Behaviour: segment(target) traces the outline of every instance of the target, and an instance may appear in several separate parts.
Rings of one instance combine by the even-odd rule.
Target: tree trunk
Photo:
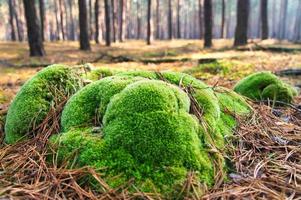
[[[152,2],[153,1],[149,0],[147,2],[148,6],[147,4],[147,45],[150,45],[151,44],[152,32],[152,26],[151,11]]]
[[[274,38],[277,36],[276,31],[277,26],[276,25],[277,22],[276,17],[276,4],[277,3],[273,2],[272,11],[272,33],[271,37]]]
[[[117,5],[114,4],[116,4],[115,0],[111,0],[112,12],[112,22],[113,28],[112,26],[113,30],[112,28],[113,39],[112,37],[113,42],[116,42],[116,38],[117,26],[117,22],[116,15],[117,17],[116,10]]]
[[[280,32],[279,39],[281,39],[281,40],[285,38],[286,22],[287,12],[287,8],[288,0],[282,0],[281,3],[280,18],[281,16],[280,20],[281,19],[279,23],[280,28],[279,29]]]
[[[41,30],[42,40],[45,41],[45,36],[44,32],[45,28],[45,4],[44,0],[39,0],[39,6],[40,16]]]
[[[159,39],[160,37],[160,0],[157,0],[156,5],[156,38]]]
[[[177,38],[181,38],[181,23],[180,19],[181,5],[181,0],[177,0]]]
[[[204,23],[205,27],[204,42],[204,47],[209,48],[212,46],[212,1],[210,0],[204,0]]]
[[[39,23],[35,6],[35,0],[23,0],[26,21],[27,27],[28,41],[30,49],[30,56],[44,56],[45,54],[45,52],[42,39],[41,32],[40,24]]]
[[[260,1],[261,17],[261,39],[263,39],[263,40],[268,38],[268,13],[267,15],[268,11],[268,0],[262,0]]]
[[[249,0],[238,0],[237,3],[237,22],[235,32],[235,37],[234,46],[244,45],[247,44],[247,38],[248,26],[249,8]]]
[[[9,21],[11,29],[11,39],[12,41],[16,41],[16,36],[14,22],[14,11],[13,2],[12,0],[8,0],[9,10]]]
[[[86,0],[78,0],[79,13],[79,17],[80,35],[80,49],[83,50],[91,50],[89,38],[88,25],[88,20],[87,9]]]
[[[59,0],[60,17],[60,23],[62,35],[62,39],[65,40],[65,36],[64,23],[64,16],[63,5],[62,0]]]
[[[24,36],[23,32],[22,23],[20,19],[21,12],[19,13],[17,13],[17,9],[18,7],[20,12],[19,4],[18,3],[17,5],[15,0],[12,0],[12,1],[14,8],[13,7],[14,13],[13,11],[14,15],[14,18],[16,23],[17,31],[18,39],[19,41],[23,41]]]
[[[203,0],[199,0],[198,4],[199,18],[199,27],[200,37],[198,38],[202,39],[203,37],[203,26],[204,28],[203,21],[204,21],[203,18]]]
[[[89,0],[89,10],[88,8],[89,12],[89,26],[88,24],[89,30],[90,40],[94,39],[93,38],[94,31],[93,30],[93,15],[92,11],[93,9],[92,4],[92,0]]]
[[[301,11],[300,13],[301,7],[301,1],[299,1],[298,6],[297,12],[295,20],[294,29],[294,41],[299,42],[297,41],[301,41]]]
[[[75,27],[73,13],[73,0],[68,0],[69,14],[69,18],[70,26],[69,24],[70,36],[69,34],[70,39],[74,41],[75,39]]]
[[[95,17],[95,38],[94,38],[96,43],[99,44],[99,0],[95,0],[95,7],[94,5],[95,13],[94,11]]]
[[[111,28],[110,15],[110,11],[109,0],[104,0],[105,12],[105,19],[106,35],[105,33],[106,37],[105,38],[106,42],[106,46],[110,46],[111,44]]]
[[[173,33],[172,28],[173,30],[172,22],[173,24],[172,19],[172,0],[168,0],[168,21],[167,19],[168,23],[168,39],[170,40],[172,39]]]
[[[60,28],[60,24],[58,14],[59,16],[58,9],[57,1],[54,1],[55,18],[56,24],[56,39],[59,40],[60,40],[61,37],[59,36],[61,35]]]
[[[141,35],[141,22],[140,7],[140,3],[141,2],[137,1],[137,39],[140,39]]]
[[[125,25],[126,9],[126,4],[125,0],[119,0],[120,11],[119,14],[119,41],[122,42],[124,41],[125,37]]]
[[[222,6],[221,21],[221,35],[220,33],[222,39],[223,37],[224,39],[225,31],[225,0],[222,0]]]

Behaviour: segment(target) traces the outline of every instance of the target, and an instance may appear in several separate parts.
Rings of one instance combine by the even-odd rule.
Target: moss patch
[[[234,90],[235,91],[253,100],[263,100],[280,101],[286,103],[291,103],[293,99],[293,97],[297,95],[297,91],[291,86],[285,83],[281,80],[275,75],[270,72],[259,72],[250,75],[240,81],[235,85]]]
[[[24,84],[14,99],[9,108],[6,119],[5,130],[5,141],[8,143],[13,143],[26,136],[27,133],[31,131],[44,120],[51,107],[55,107],[63,100],[77,91],[81,86],[81,81],[78,75],[70,68],[64,65],[55,64],[42,70]]]

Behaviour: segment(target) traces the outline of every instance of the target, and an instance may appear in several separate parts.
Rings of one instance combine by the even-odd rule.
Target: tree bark
[[[21,16],[18,15],[21,15],[22,12],[20,12],[21,8],[21,6],[19,6],[19,2],[17,5],[15,0],[11,0],[13,1],[14,9],[14,16],[16,24],[17,30],[18,39],[19,41],[23,41],[24,37],[24,33],[23,30],[24,30],[22,26],[22,21],[20,19]],[[19,8],[18,11],[19,9],[19,13],[17,13],[17,8]]]
[[[281,19],[279,23],[279,30],[280,34],[279,35],[279,39],[281,39],[281,40],[285,38],[286,22],[287,14],[287,10],[288,0],[282,0],[281,3],[280,18],[281,16],[280,20]]]
[[[40,16],[41,30],[42,40],[45,41],[45,36],[44,32],[45,28],[45,4],[44,0],[39,0],[39,6]]]
[[[125,0],[119,0],[120,11],[119,14],[119,41],[122,42],[124,41],[125,37],[125,25],[126,9],[126,4]]]
[[[181,5],[181,0],[177,0],[177,38],[181,38],[181,23],[180,19]]]
[[[92,4],[92,0],[89,0],[89,10],[88,8],[89,12],[89,24],[88,26],[90,30],[89,31],[90,38],[92,41],[94,32],[93,29],[93,16],[92,12],[93,8]]]
[[[70,39],[74,41],[75,39],[75,27],[73,13],[73,0],[68,0],[69,14],[69,18],[70,26],[69,24],[70,36],[69,34]]]
[[[42,39],[41,32],[40,24],[39,23],[35,6],[35,0],[23,0],[26,21],[27,27],[28,41],[30,49],[30,56],[44,56],[45,54],[45,52]]]
[[[117,17],[116,10],[117,5],[114,4],[116,4],[115,0],[111,0],[112,14],[112,23],[113,26],[112,29],[113,27],[112,32],[113,39],[112,37],[113,42],[116,42],[117,24],[117,22],[116,15]]]
[[[203,17],[203,0],[199,0],[198,4],[199,20],[199,25],[200,39],[203,39],[203,26],[204,28],[203,20],[204,22]]]
[[[61,36],[60,38],[61,33],[60,28],[60,24],[58,14],[59,16],[58,9],[57,1],[54,1],[55,18],[56,24],[56,39],[59,40],[60,40]]]
[[[235,32],[235,37],[234,46],[244,45],[247,44],[248,23],[249,11],[249,0],[238,0],[237,3],[237,22]]]
[[[111,44],[111,28],[110,15],[110,11],[109,0],[104,0],[105,12],[105,22],[106,32],[105,36],[106,36],[105,38],[106,42],[106,46],[110,46]]]
[[[65,36],[64,23],[64,16],[63,5],[62,0],[59,0],[60,17],[60,23],[62,35],[62,39],[65,40]]]
[[[222,0],[222,6],[221,21],[221,35],[220,33],[222,39],[223,37],[224,39],[225,31],[225,0]]]
[[[95,17],[95,38],[94,38],[96,43],[99,44],[99,0],[95,0],[95,7],[94,5],[95,13],[94,11]]]
[[[83,50],[91,50],[89,38],[88,25],[88,20],[87,9],[86,0],[78,0],[79,13],[79,17],[80,35],[80,49]]]
[[[157,0],[156,3],[156,38],[159,39],[160,37],[160,0]]]
[[[204,23],[205,27],[204,42],[204,47],[209,48],[212,46],[212,1],[210,0],[204,0]]]
[[[11,29],[11,39],[12,41],[16,41],[16,36],[14,22],[14,11],[13,2],[12,0],[8,0],[9,10],[9,21]]]
[[[140,39],[141,35],[141,22],[140,7],[140,3],[141,2],[137,1],[137,39]]]
[[[151,12],[152,2],[153,1],[149,0],[147,2],[148,6],[147,4],[147,45],[150,45],[151,44],[152,32],[152,25]]]
[[[260,1],[261,17],[261,39],[263,39],[263,40],[268,38],[268,0],[262,0]]]
[[[171,40],[173,36],[173,31],[172,31],[173,29],[172,22],[173,24],[172,19],[172,0],[168,0],[168,21],[167,19],[168,23],[168,39]]]

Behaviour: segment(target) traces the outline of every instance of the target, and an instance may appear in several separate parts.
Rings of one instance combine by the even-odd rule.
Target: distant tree
[[[260,2],[261,18],[261,39],[263,39],[263,40],[268,38],[268,13],[267,15],[268,11],[268,0],[261,0]]]
[[[26,20],[27,28],[28,41],[30,49],[30,56],[44,56],[45,54],[45,52],[42,39],[40,24],[39,23],[35,6],[35,0],[23,0],[24,8],[25,12],[25,16]]]
[[[18,36],[18,40],[21,41],[23,41],[24,37],[24,33],[23,22],[21,20],[21,16],[18,16],[22,14],[22,8],[20,7],[23,7],[19,5],[20,3],[18,1],[12,0],[13,5],[14,9],[14,16],[16,24]],[[18,9],[19,15],[17,12]]]
[[[8,0],[9,10],[9,21],[11,29],[11,39],[12,41],[16,41],[16,36],[14,22],[14,11],[13,2],[12,0]]]
[[[203,37],[203,28],[204,26],[203,21],[204,23],[203,16],[203,0],[199,0],[198,3],[198,7],[199,15],[198,13],[199,17],[198,15],[199,19],[199,25],[200,39],[204,38]]]
[[[237,22],[235,32],[235,37],[234,46],[244,45],[247,44],[247,38],[248,26],[249,8],[249,0],[238,0],[237,3]]]
[[[119,35],[118,37],[120,42],[123,42],[125,38],[125,25],[126,9],[126,4],[125,0],[119,0],[119,5],[120,9],[119,16]]]
[[[210,48],[212,45],[212,1],[210,0],[204,0],[204,22],[205,28],[204,41],[204,45],[206,48]]]
[[[297,12],[295,16],[297,17],[295,17],[294,30],[294,41],[301,41],[301,11],[300,13],[301,7],[301,1],[298,2]]]
[[[41,31],[42,38],[43,42],[45,40],[45,36],[44,32],[45,28],[45,4],[44,0],[39,0],[39,9],[40,15]]]
[[[115,0],[111,0],[111,4],[112,10],[111,8],[112,14],[112,33],[113,39],[112,37],[113,42],[116,42],[117,25],[117,15],[116,11],[117,12],[116,10],[117,6]]]
[[[160,0],[157,0],[156,3],[156,38],[159,39],[160,37]]]
[[[105,36],[106,46],[110,46],[111,44],[111,30],[110,9],[109,0],[104,0],[105,14],[105,25],[106,29]]]
[[[172,0],[168,0],[168,21],[167,19],[168,23],[168,39],[169,39],[171,40],[173,35],[172,32],[173,28],[172,24],[173,26],[173,22],[172,17],[173,16],[172,11]]]
[[[89,10],[88,8],[89,12],[89,26],[88,26],[90,30],[89,31],[90,38],[92,41],[94,32],[93,27],[93,16],[92,12],[93,14],[92,10],[93,12],[92,0],[89,0]]]
[[[83,50],[91,50],[89,38],[88,26],[88,22],[87,9],[86,0],[78,0],[79,14],[79,18],[80,36],[80,49]]]
[[[60,23],[62,35],[62,39],[64,40],[66,39],[65,35],[64,24],[64,11],[63,4],[62,0],[59,0],[59,4],[60,16]]]
[[[140,39],[141,35],[141,14],[140,12],[141,8],[140,1],[137,1],[136,6],[137,4],[137,39]]]
[[[68,0],[69,16],[69,32],[70,30],[69,34],[70,32],[69,38],[74,41],[75,39],[75,27],[73,13],[73,0]]]
[[[54,10],[55,14],[56,28],[56,39],[59,40],[62,38],[60,36],[61,34],[60,28],[59,15],[57,1],[54,1]]]
[[[287,14],[287,10],[288,0],[281,0],[281,5],[280,14],[279,31],[280,33],[278,38],[282,40],[283,39],[285,38],[286,22]]]
[[[220,33],[222,39],[223,37],[224,39],[225,31],[225,6],[226,8],[225,4],[225,0],[222,0],[222,5],[221,20],[221,35]]]
[[[94,5],[95,12],[94,10],[95,18],[95,38],[94,38],[96,43],[98,44],[99,42],[99,0],[95,0],[95,7]]]
[[[181,23],[180,19],[181,7],[181,0],[177,0],[177,38],[181,38]]]
[[[150,45],[151,44],[152,30],[152,21],[151,17],[152,13],[151,15],[152,2],[151,0],[147,0],[147,45]]]

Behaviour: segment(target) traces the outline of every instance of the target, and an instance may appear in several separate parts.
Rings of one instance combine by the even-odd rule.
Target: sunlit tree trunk
[[[248,23],[249,11],[249,0],[238,0],[237,3],[237,22],[235,32],[235,37],[234,46],[244,45],[247,44]]]
[[[80,49],[83,50],[89,50],[91,49],[90,44],[89,38],[88,25],[88,20],[87,9],[86,0],[78,0],[79,14],[79,18],[80,36]]]
[[[62,39],[65,40],[65,36],[64,23],[64,17],[63,4],[62,0],[59,0],[60,17],[60,23],[62,35]]]
[[[35,6],[35,0],[23,0],[25,15],[27,27],[28,41],[30,49],[30,56],[44,56],[45,52],[43,43],[41,33],[40,23],[39,23]]]
[[[152,34],[152,20],[151,16],[152,16],[151,10],[152,6],[152,2],[151,0],[147,0],[147,45],[150,45],[151,44]]]

